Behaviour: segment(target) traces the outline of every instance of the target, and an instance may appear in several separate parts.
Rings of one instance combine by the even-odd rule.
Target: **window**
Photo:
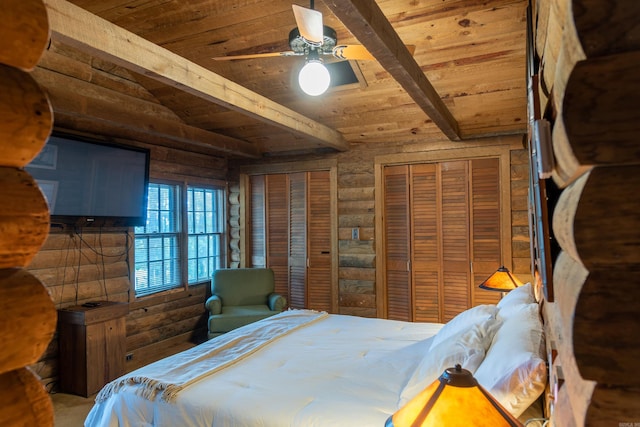
[[[145,226],[135,227],[135,276],[134,274],[136,296],[143,296],[161,291],[209,280],[215,270],[224,266],[224,189],[197,187],[158,183],[149,183],[147,218]],[[186,203],[182,198],[182,194],[186,194]]]
[[[149,183],[148,190],[147,220],[145,226],[135,227],[135,287],[136,295],[142,295],[176,287],[180,285],[180,258],[179,233],[180,229],[179,210],[179,187],[175,185]]]
[[[210,278],[215,270],[222,267],[222,235],[224,219],[219,207],[223,206],[222,191],[203,188],[188,187],[187,193],[188,241],[188,282],[193,283]]]

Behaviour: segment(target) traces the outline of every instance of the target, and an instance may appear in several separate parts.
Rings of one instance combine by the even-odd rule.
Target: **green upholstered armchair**
[[[275,286],[273,270],[266,268],[237,268],[235,269],[223,269],[215,271],[211,284],[212,296],[204,303],[209,312],[208,327],[208,337],[212,338],[242,326],[279,313],[286,307],[286,298],[274,292]]]

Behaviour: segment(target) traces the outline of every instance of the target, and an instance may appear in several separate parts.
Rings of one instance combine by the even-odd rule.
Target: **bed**
[[[229,427],[332,426],[383,426],[388,417],[441,374],[444,369],[459,363],[465,368],[516,417],[532,417],[531,409],[544,389],[547,376],[544,354],[542,324],[531,290],[525,286],[510,293],[496,305],[481,305],[463,312],[446,324],[405,322],[325,313],[308,310],[290,310],[222,335],[193,348],[134,371],[106,385],[96,397],[96,403],[85,420],[86,427],[199,426]]]

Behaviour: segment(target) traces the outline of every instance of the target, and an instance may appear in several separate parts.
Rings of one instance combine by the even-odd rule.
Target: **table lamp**
[[[521,423],[516,419],[480,385],[470,372],[458,364],[451,368],[447,368],[440,377],[387,419],[384,427],[471,427],[504,427],[513,426],[522,427]]]
[[[514,276],[505,266],[501,266],[488,278],[479,285],[481,289],[504,292],[508,292],[524,284]]]

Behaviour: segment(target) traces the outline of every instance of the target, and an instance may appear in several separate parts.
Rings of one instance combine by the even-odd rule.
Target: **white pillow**
[[[521,305],[535,303],[536,301],[531,283],[527,283],[515,289],[514,289],[508,293],[498,302],[497,307],[499,309],[498,316],[503,318],[508,317],[513,310],[518,310]]]
[[[436,380],[443,373],[446,368],[453,367],[457,364],[473,373],[481,363],[492,340],[492,336],[485,335],[484,328],[476,324],[472,324],[435,346],[432,345],[428,352],[418,365],[416,369],[403,389],[398,404],[399,409],[420,392]]]
[[[508,410],[513,416],[518,417],[537,399],[544,390],[547,379],[547,370],[544,358],[544,333],[537,302],[529,304],[520,304],[518,308],[513,310],[509,317],[505,318],[496,333],[484,359],[474,375],[478,382]]]
[[[498,310],[496,305],[479,305],[466,310],[460,313],[444,325],[434,337],[432,342],[431,349],[439,344],[447,340],[451,337],[468,328],[472,325],[478,325],[482,327],[487,327],[495,325],[495,321]],[[484,335],[493,334],[494,331],[483,330]]]

